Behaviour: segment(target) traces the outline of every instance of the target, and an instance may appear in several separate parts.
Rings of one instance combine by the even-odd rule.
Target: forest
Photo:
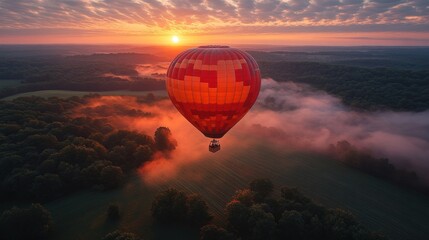
[[[263,62],[279,62],[283,61],[290,62],[315,62],[328,63],[334,65],[343,65],[367,68],[385,68],[407,70],[425,70],[429,68],[429,49],[426,47],[373,47],[369,46],[351,47],[320,47],[314,46],[296,47],[287,47],[272,49],[268,49],[264,51],[249,50],[248,52],[257,60]]]
[[[120,186],[124,179],[145,161],[149,161],[154,153],[158,151],[173,151],[176,143],[171,141],[171,133],[169,129],[164,127],[158,128],[153,137],[141,133],[116,129],[104,118],[76,117],[71,114],[72,109],[86,104],[90,99],[99,96],[93,95],[80,98],[72,97],[67,99],[57,98],[45,98],[35,97],[19,98],[12,101],[0,101],[0,153],[2,157],[0,163],[0,195],[2,200],[21,200],[45,201],[54,199],[76,191],[87,189],[103,190]],[[133,116],[137,114],[147,114],[146,112],[130,111],[123,113]],[[141,101],[146,100],[142,96]]]
[[[329,93],[340,98],[345,105],[349,106],[362,111],[391,110],[400,111],[423,111],[429,108],[429,70],[401,70],[385,68],[367,68],[347,66],[318,62],[259,62],[259,64],[263,77],[270,77],[277,81],[289,81],[309,84],[314,87]]]

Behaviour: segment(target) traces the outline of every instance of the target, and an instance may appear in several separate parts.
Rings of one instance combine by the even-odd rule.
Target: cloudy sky
[[[129,43],[152,44],[171,44],[171,36],[178,35],[182,44],[220,43],[245,44],[325,45],[429,45],[429,0],[242,0],[238,1],[226,0],[104,0],[0,0],[0,43]]]

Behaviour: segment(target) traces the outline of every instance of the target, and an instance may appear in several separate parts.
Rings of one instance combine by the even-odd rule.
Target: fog
[[[422,179],[429,180],[425,172],[429,170],[429,111],[419,113],[403,112],[358,112],[343,105],[339,99],[324,92],[315,90],[307,85],[288,82],[280,83],[270,79],[263,79],[261,91],[256,104],[246,116],[221,140],[222,151],[244,151],[250,147],[261,144],[271,148],[275,151],[283,151],[283,149],[293,149],[301,151],[325,152],[329,145],[345,139],[362,151],[367,151],[377,157],[387,157],[397,167],[415,171]],[[143,165],[140,170],[146,183],[156,183],[174,178],[183,166],[198,161],[203,161],[209,155],[213,155],[208,150],[208,144],[210,140],[206,138],[180,115],[171,103],[169,99],[165,99],[150,103],[134,97],[105,96],[93,99],[85,108],[76,109],[75,114],[107,118],[117,128],[139,131],[153,136],[156,129],[161,126],[165,126],[171,129],[173,136],[178,142],[177,148],[170,154],[157,154],[153,160]]]
[[[160,80],[164,80],[166,75],[167,70],[169,66],[170,62],[157,62],[159,63],[151,64],[138,64],[135,69],[141,77],[149,77]]]
[[[289,82],[279,83],[271,79],[264,79],[257,105],[249,114],[244,122],[248,128],[253,126],[259,134],[263,135],[269,140],[275,138],[274,143],[283,147],[287,146],[322,151],[329,145],[345,139],[362,150],[369,151],[377,157],[386,157],[393,161],[397,167],[417,170],[423,178],[426,170],[429,170],[429,111],[417,113],[405,112],[360,112],[352,110],[342,104],[340,99],[334,97],[324,92],[315,90],[307,85]]]

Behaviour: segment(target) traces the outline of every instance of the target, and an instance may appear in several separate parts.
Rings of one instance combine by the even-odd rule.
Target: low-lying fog
[[[328,146],[342,140],[346,140],[361,150],[369,152],[377,157],[387,157],[396,167],[416,171],[420,178],[428,182],[429,178],[426,173],[429,169],[429,111],[417,113],[407,112],[358,112],[343,105],[339,99],[324,92],[315,90],[307,85],[288,82],[280,83],[270,79],[263,79],[261,91],[256,104],[246,116],[221,140],[222,151],[243,150],[257,144],[266,144],[274,149],[295,149],[307,151],[325,152]],[[152,161],[144,165],[141,170],[147,183],[159,180],[166,180],[175,176],[181,166],[197,161],[204,161],[204,157],[213,153],[208,152],[208,145],[209,141],[179,114],[168,99],[152,103],[143,103],[132,97],[104,96],[93,100],[87,107],[103,109],[103,115],[98,111],[92,111],[93,117],[99,116],[104,117],[108,116],[112,124],[120,128],[139,131],[152,135],[158,126],[165,126],[170,128],[174,137],[178,142],[178,148],[168,156],[158,156]],[[82,109],[77,109],[76,114],[83,114]]]

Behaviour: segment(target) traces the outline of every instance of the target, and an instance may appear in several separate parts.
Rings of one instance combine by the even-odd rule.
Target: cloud
[[[349,26],[362,25],[365,32],[365,26],[382,26],[385,31],[397,31],[396,24],[408,25],[403,31],[428,31],[429,15],[429,1],[423,0],[373,0],[369,1],[355,0],[282,0],[242,0],[238,1],[220,0],[186,0],[182,1],[174,0],[107,1],[89,0],[30,0],[26,1],[0,0],[0,32],[9,29],[23,30],[30,29],[80,29],[84,32],[90,29],[97,29],[118,34],[126,32],[132,32],[148,34],[159,34],[164,31],[178,31],[190,33],[230,32],[230,28],[240,31],[251,33],[253,27],[268,28],[275,27],[288,32],[290,27],[301,29],[331,26]]]

